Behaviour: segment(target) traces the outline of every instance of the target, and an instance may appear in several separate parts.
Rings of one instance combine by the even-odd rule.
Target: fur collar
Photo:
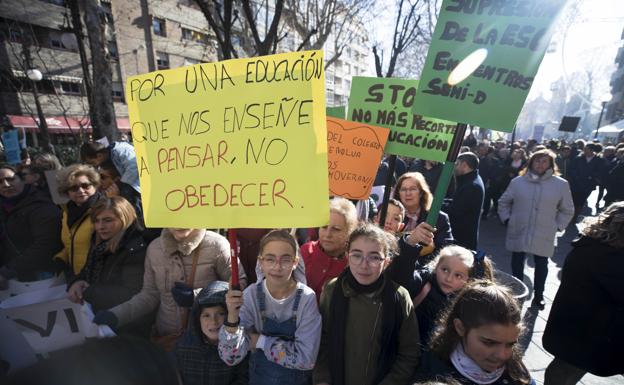
[[[185,256],[188,255],[200,245],[204,238],[206,233],[206,229],[195,229],[187,238],[180,242],[176,241],[169,229],[166,228],[162,230],[161,237],[161,242],[165,255],[171,255],[177,252]]]

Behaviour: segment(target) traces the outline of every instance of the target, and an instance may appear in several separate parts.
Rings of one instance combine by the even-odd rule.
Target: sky
[[[580,4],[578,17],[566,28],[565,21],[560,20],[557,28],[560,33],[551,40],[551,47],[553,52],[546,53],[539,70],[528,98],[530,100],[541,95],[547,99],[551,98],[550,85],[560,77],[564,77],[569,87],[574,87],[573,83],[587,80],[575,76],[575,72],[587,70],[593,71],[595,77],[592,104],[595,110],[599,110],[601,102],[610,90],[609,84],[612,74],[616,68],[614,61],[619,48],[623,46],[624,42],[621,38],[624,28],[624,0],[584,0]]]
[[[624,43],[621,39],[624,28],[624,0],[579,0],[578,13],[571,24],[562,19],[558,21],[549,51],[545,56],[535,79],[527,100],[533,100],[541,95],[550,101],[552,94],[550,89],[552,83],[563,77],[570,91],[579,86],[573,83],[586,81],[585,77],[581,78],[576,73],[588,70],[592,71],[594,75],[592,104],[594,111],[599,111],[601,104],[601,96],[606,96],[610,90],[609,84],[612,74],[616,68],[614,61],[618,50]],[[384,42],[388,45],[392,38],[394,23],[389,23],[387,18],[376,17],[372,22],[376,25],[373,40]],[[393,0],[382,0],[388,14],[394,13]],[[371,55],[370,75],[374,75],[374,63]],[[569,0],[573,4],[576,0]]]

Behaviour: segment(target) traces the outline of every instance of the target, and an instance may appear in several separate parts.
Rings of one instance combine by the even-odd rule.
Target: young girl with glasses
[[[323,329],[320,352],[314,372],[314,384],[360,384],[365,385],[380,384],[405,384],[409,382],[418,363],[420,353],[418,327],[412,302],[407,291],[387,278],[383,272],[390,262],[391,254],[395,251],[397,242],[394,236],[371,224],[364,224],[354,230],[350,236],[347,249],[348,267],[339,277],[328,282],[322,292],[320,304],[323,321]]]
[[[249,377],[251,385],[278,384],[307,385],[311,378],[311,369],[314,367],[319,347],[321,330],[321,317],[318,310],[314,290],[293,279],[293,272],[296,268],[299,260],[297,242],[287,230],[273,230],[261,239],[259,250],[259,261],[265,279],[251,285],[243,292],[235,289],[229,290],[226,296],[226,303],[228,312],[227,319],[219,333],[219,353],[223,361],[229,365],[238,365],[250,351]]]

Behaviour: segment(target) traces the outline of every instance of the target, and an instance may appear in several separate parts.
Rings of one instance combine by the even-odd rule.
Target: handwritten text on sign
[[[419,113],[429,116],[478,125],[502,131],[511,132],[529,91],[553,32],[553,23],[567,0],[525,0],[521,1],[461,0],[444,0],[441,9],[422,75],[414,109]],[[465,58],[481,48],[488,51],[485,59],[468,78],[455,85],[448,84],[447,80],[450,72]]]
[[[310,51],[195,65],[171,70],[155,72],[130,78],[126,87],[132,134],[136,150],[146,223],[154,227],[309,227],[327,224],[327,168],[323,57],[321,51]]]
[[[389,131],[388,129],[340,119],[328,117],[327,124],[329,188],[331,194],[359,200],[366,199],[370,194],[372,186],[383,152]]]
[[[428,118],[413,112],[414,102],[419,81],[393,78],[359,77],[353,77],[349,102],[348,119],[391,129],[385,151],[392,154],[436,161],[445,161],[457,126],[454,122]]]

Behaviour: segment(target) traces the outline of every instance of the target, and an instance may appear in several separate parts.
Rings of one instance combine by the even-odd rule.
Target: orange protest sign
[[[328,163],[329,183],[330,195],[360,200],[365,199],[369,196],[390,130],[386,128],[373,126],[358,122],[348,121],[327,116],[327,125]]]

